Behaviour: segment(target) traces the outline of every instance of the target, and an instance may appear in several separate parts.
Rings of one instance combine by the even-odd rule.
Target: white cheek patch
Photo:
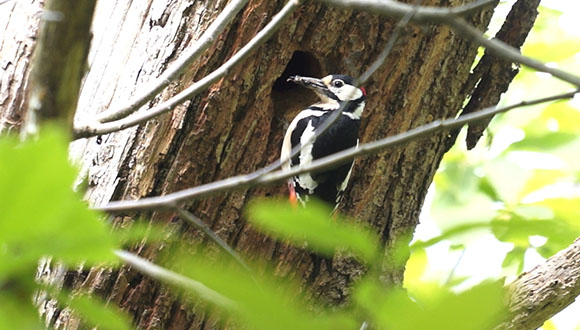
[[[358,88],[350,85],[344,85],[344,86],[338,89],[333,89],[333,91],[338,97],[341,101],[355,100],[363,96],[363,95],[362,91]]]

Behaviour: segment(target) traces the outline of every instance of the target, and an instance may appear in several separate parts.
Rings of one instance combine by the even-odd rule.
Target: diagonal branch
[[[114,252],[124,263],[149,276],[152,278],[195,292],[199,297],[216,305],[230,309],[237,308],[236,303],[228,298],[209,288],[200,282],[194,280],[157,265],[147,260],[129,252],[121,250],[115,250]]]
[[[395,18],[401,18],[411,12],[416,11],[411,21],[422,23],[447,23],[451,17],[467,15],[498,2],[495,0],[479,0],[466,5],[453,8],[446,8],[421,6],[417,8],[413,5],[408,4],[392,0],[317,0],[334,6],[361,10]]]
[[[535,329],[541,326],[548,319],[572,303],[580,294],[580,238],[567,248],[559,252],[531,270],[520,275],[517,280],[508,285],[509,301],[509,310],[510,314],[507,320],[495,329]]]
[[[216,235],[215,232],[205,225],[202,220],[197,217],[190,212],[182,208],[174,207],[174,210],[180,214],[180,216],[186,220],[197,228],[201,230],[223,250],[241,265],[249,274],[253,276],[250,268],[243,260],[229,245]]]
[[[412,6],[412,10],[407,13],[398,21],[389,38],[384,48],[375,61],[370,65],[369,69],[360,76],[357,81],[358,84],[362,84],[368,80],[380,67],[385,61],[391,52],[401,34],[403,30],[418,12],[421,8],[420,5],[424,0],[416,0],[414,5]]]
[[[228,4],[192,47],[171,65],[162,75],[149,85],[139,88],[139,94],[131,100],[125,105],[118,108],[112,108],[98,114],[95,119],[99,122],[109,122],[123,118],[133,113],[163,90],[172,81],[176,79],[214,42],[217,37],[234,18],[239,11],[244,7],[248,0],[233,0]]]
[[[580,90],[522,102],[504,107],[491,107],[466,115],[456,118],[441,120],[437,120],[402,133],[356,147],[351,148],[314,161],[309,166],[295,167],[285,171],[278,171],[256,177],[261,170],[245,175],[241,175],[183,190],[162,196],[152,197],[131,201],[117,201],[111,202],[104,206],[95,209],[113,213],[145,209],[171,208],[184,201],[203,197],[221,192],[241,189],[250,186],[266,185],[286,179],[303,173],[324,170],[338,165],[360,156],[378,153],[386,149],[401,145],[436,132],[460,127],[467,123],[480,120],[513,109],[547,102],[573,98]]]
[[[462,110],[462,114],[467,114],[482,108],[497,104],[500,98],[519,71],[519,67],[513,65],[509,62],[499,60],[496,56],[492,55],[486,51],[471,74],[466,85],[466,90],[471,97],[468,103]],[[504,22],[494,38],[496,38],[517,49],[520,49],[529,33],[533,27],[538,13],[537,9],[541,0],[518,0],[512,7]],[[487,120],[469,124],[466,140],[467,149],[472,149],[476,145],[492,118]],[[454,132],[455,137],[459,131]],[[455,138],[449,140],[455,142]]]
[[[580,77],[559,69],[550,67],[535,59],[523,55],[515,48],[497,39],[488,39],[477,29],[469,24],[463,18],[454,18],[447,23],[457,32],[465,38],[469,40],[477,43],[483,46],[492,54],[497,56],[506,61],[509,61],[521,64],[541,72],[549,73],[553,76],[570,83],[580,88]]]
[[[482,32],[469,24],[459,16],[471,13],[495,2],[496,1],[477,1],[464,7],[452,8],[436,8],[420,7],[415,15],[413,16],[412,21],[422,23],[437,23],[449,25],[452,28],[459,34],[466,39],[479,44],[485,47],[493,54],[500,57],[504,60],[522,64],[541,72],[549,73],[555,77],[579,87],[580,87],[580,77],[559,69],[549,67],[539,61],[532,58],[521,55],[518,50],[496,39],[489,39],[484,36]],[[338,7],[347,8],[354,8],[373,13],[377,13],[385,16],[396,17],[400,18],[413,10],[413,6],[408,4],[401,3],[391,0],[384,1],[372,0],[318,0]]]
[[[269,39],[289,16],[300,5],[300,0],[289,0],[280,12],[276,14],[270,22],[247,44],[239,51],[221,66],[211,73],[173,97],[146,111],[138,113],[120,120],[101,124],[88,123],[82,124],[74,129],[75,139],[88,137],[117,131],[137,125],[171,110],[186,100],[198,94],[215,82],[226,75],[232,67],[251,54],[252,51]]]

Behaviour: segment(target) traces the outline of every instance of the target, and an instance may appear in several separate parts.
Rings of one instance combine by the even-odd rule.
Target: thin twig
[[[125,105],[118,108],[112,108],[98,114],[95,119],[99,122],[109,122],[123,118],[133,113],[163,90],[170,83],[176,79],[214,42],[217,37],[234,18],[240,10],[244,7],[248,0],[232,0],[224,9],[196,42],[183,54],[158,78],[147,86],[140,87],[138,91],[140,94],[136,96]]]
[[[466,5],[453,8],[430,7],[422,6],[415,8],[416,6],[392,0],[317,0],[337,7],[357,9],[395,18],[401,18],[413,11],[417,11],[413,16],[412,21],[423,23],[445,23],[449,21],[450,17],[467,15],[497,2],[497,0],[479,0]]]
[[[255,179],[255,173],[259,171],[245,175],[241,175],[183,190],[162,196],[152,197],[131,201],[115,201],[95,209],[112,213],[125,212],[133,210],[167,208],[184,201],[203,197],[220,192],[241,189],[251,185],[264,185],[276,182],[307,172],[319,171],[336,166],[357,157],[365,155],[374,154],[389,148],[401,145],[438,131],[451,129],[459,127],[467,123],[487,118],[491,116],[517,108],[553,101],[571,98],[578,94],[580,90],[527,101],[503,107],[491,107],[456,118],[435,121],[399,134],[361,145],[357,148],[350,148],[345,150],[314,161],[308,166],[291,168],[290,170],[273,172]]]
[[[497,39],[488,39],[477,29],[461,18],[456,17],[447,23],[457,32],[465,38],[473,42],[475,42],[483,46],[493,54],[504,60],[521,64],[541,72],[545,72],[564,81],[568,82],[580,88],[580,77],[559,69],[550,67],[535,59],[523,55],[515,48]]]
[[[580,77],[559,69],[549,67],[539,61],[521,54],[517,49],[498,40],[485,38],[482,32],[469,24],[460,16],[468,14],[478,10],[497,1],[498,0],[489,1],[484,0],[474,2],[465,6],[452,8],[419,7],[411,20],[415,22],[426,23],[424,22],[445,24],[449,26],[466,39],[484,46],[496,55],[506,60],[525,65],[538,71],[549,73],[555,77],[579,87],[580,87]],[[411,5],[390,0],[318,0],[318,1],[344,8],[354,8],[391,17],[403,17],[415,8]]]
[[[183,218],[196,227],[201,230],[216,243],[218,244],[218,246],[238,262],[249,274],[253,276],[250,268],[236,252],[225,242],[220,238],[200,219],[194,215],[190,212],[182,208],[176,207],[173,209],[178,212],[181,216]]]
[[[231,69],[234,66],[249,55],[255,49],[269,39],[277,30],[285,20],[300,4],[300,0],[289,0],[280,12],[276,14],[273,18],[253,39],[221,66],[211,73],[173,97],[146,111],[138,113],[120,120],[102,124],[86,123],[75,128],[75,137],[76,139],[114,132],[137,125],[171,110],[186,100],[191,98],[204,90],[219,79],[226,75]]]
[[[405,16],[400,19],[393,30],[384,48],[377,58],[371,65],[367,71],[362,74],[357,80],[357,84],[361,84],[365,83],[380,66],[384,63],[391,52],[399,37],[403,30],[417,13],[423,0],[417,0],[413,6],[411,11],[405,14]]]
[[[155,279],[171,284],[176,285],[182,288],[193,291],[202,298],[215,304],[229,309],[233,309],[237,308],[237,304],[232,300],[209,288],[200,282],[194,280],[187,277],[164,268],[136,255],[126,251],[120,250],[115,250],[114,253],[125,263],[145,274]]]

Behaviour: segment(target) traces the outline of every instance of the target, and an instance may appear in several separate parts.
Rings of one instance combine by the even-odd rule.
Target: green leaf
[[[564,132],[549,132],[544,134],[538,135],[527,135],[523,140],[514,143],[510,146],[510,150],[544,151],[548,151],[554,149],[559,148],[577,139],[578,137],[576,134]]]
[[[249,329],[286,329],[290,330],[299,329],[353,329],[357,327],[357,322],[350,316],[344,312],[314,314],[307,309],[306,304],[300,304],[300,287],[289,279],[273,279],[263,275],[257,278],[245,271],[234,267],[228,267],[226,262],[220,259],[210,261],[205,258],[180,258],[175,262],[174,267],[182,270],[186,276],[201,283],[233,301],[234,305],[228,305],[214,306],[220,308],[230,308],[226,311],[228,316],[234,315],[247,324]]]
[[[420,249],[424,249],[428,247],[436,244],[444,240],[456,241],[459,236],[478,230],[487,230],[491,228],[490,222],[486,221],[480,222],[467,223],[454,226],[446,229],[439,235],[426,241],[418,241],[412,244],[410,247],[413,252]],[[458,245],[462,247],[464,245]]]
[[[444,230],[449,228],[453,228],[459,224],[468,224],[476,222],[483,222],[491,220],[497,215],[496,204],[486,195],[479,193],[470,195],[471,199],[465,203],[453,205],[437,205],[435,202],[432,206],[430,214],[436,222],[438,226]]]
[[[479,182],[478,188],[480,192],[487,196],[493,201],[501,201],[501,199],[495,188],[488,178],[486,177],[482,177]]]
[[[12,137],[4,137],[0,139],[0,197],[3,207],[0,217],[0,239],[3,243],[3,251],[0,255],[0,280],[5,276],[34,264],[43,256],[52,256],[68,264],[84,261],[90,263],[109,262],[115,260],[112,250],[114,246],[107,226],[98,219],[99,213],[88,209],[78,193],[73,192],[72,188],[77,172],[69,163],[67,151],[68,143],[62,134],[55,130],[46,129],[41,137],[35,140],[21,142]]]
[[[310,201],[306,207],[292,207],[290,203],[270,200],[262,200],[251,203],[248,209],[248,215],[249,221],[257,226],[261,230],[281,239],[289,240],[300,246],[308,241],[308,248],[331,257],[337,248],[343,248],[354,253],[369,263],[377,257],[377,249],[379,245],[378,237],[369,231],[362,228],[341,217],[332,217],[330,209],[316,201]]]
[[[502,263],[502,268],[512,268],[512,267],[516,269],[516,274],[520,274],[523,270],[524,264],[524,258],[526,250],[525,248],[515,246],[511,251],[509,251],[506,255]]]
[[[497,239],[501,241],[515,244],[517,247],[526,248],[531,247],[529,243],[529,237],[535,235],[547,238],[546,243],[540,248],[536,250],[545,257],[549,257],[554,253],[568,246],[576,237],[580,235],[580,230],[570,225],[564,221],[554,218],[550,219],[545,219],[525,218],[523,214],[510,211],[506,211],[500,216],[492,221],[492,230]],[[541,217],[546,214],[542,211]],[[527,215],[531,217],[533,213]],[[537,210],[543,209],[538,207]]]
[[[563,170],[533,169],[531,175],[522,188],[519,194],[521,199],[533,192],[546,187],[553,184],[568,176]]]
[[[437,192],[435,205],[439,205],[442,209],[448,206],[454,207],[458,205],[463,205],[469,202],[478,189],[479,178],[474,174],[475,170],[475,166],[469,162],[465,154],[456,148],[452,148],[445,156],[441,167],[434,179]]]
[[[445,329],[480,330],[492,328],[505,314],[504,297],[504,291],[501,283],[484,283],[464,292],[456,294],[441,288],[434,299],[427,302],[410,300],[403,289],[388,290],[373,282],[365,281],[355,288],[354,299],[365,311],[380,328],[386,329],[409,330],[422,329],[441,330]]]
[[[3,329],[27,329],[34,330],[36,329],[41,330],[46,328],[40,322],[38,313],[32,303],[32,295],[8,294],[3,287],[3,291],[0,295],[0,323]]]
[[[522,50],[524,54],[528,55],[546,62],[559,62],[565,59],[573,56],[580,51],[580,45],[576,36],[561,28],[557,23],[558,18],[561,16],[562,12],[540,5],[539,10],[540,14],[535,22],[533,31],[524,45]]]
[[[502,156],[484,164],[484,171],[487,179],[494,188],[498,192],[499,198],[505,205],[517,205],[520,201],[521,192],[525,184],[529,179],[531,175],[528,171],[522,170],[521,166],[508,157]]]
[[[166,243],[170,242],[173,240],[180,240],[177,236],[167,231],[167,225],[151,223],[145,220],[138,220],[122,228],[116,228],[111,234],[113,241],[120,245],[142,244],[149,243],[160,242],[162,241]]]

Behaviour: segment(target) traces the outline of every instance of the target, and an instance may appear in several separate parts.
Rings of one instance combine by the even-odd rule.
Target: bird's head
[[[320,79],[300,76],[290,76],[287,81],[296,83],[302,86],[313,90],[317,95],[321,99],[322,103],[337,104],[353,101],[363,102],[366,97],[366,91],[361,86],[360,88],[354,85],[355,78],[345,75],[333,74]]]

